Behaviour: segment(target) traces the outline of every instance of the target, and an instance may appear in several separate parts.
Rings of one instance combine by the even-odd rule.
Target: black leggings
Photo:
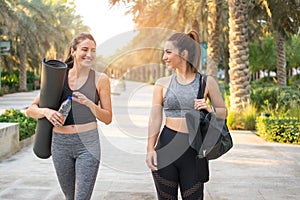
[[[178,184],[179,186],[182,199],[187,200],[203,200],[203,192],[204,186],[203,181],[199,178],[197,170],[199,170],[196,165],[196,151],[189,146],[188,138],[188,134],[183,133],[179,133],[171,129],[164,127],[160,135],[158,143],[155,149],[156,149],[158,161],[158,171],[152,171],[152,173],[157,192],[158,199],[161,200],[167,199],[170,200],[178,200]]]

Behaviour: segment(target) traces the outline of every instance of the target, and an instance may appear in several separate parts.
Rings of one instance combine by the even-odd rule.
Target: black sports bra
[[[62,95],[60,102],[62,102],[70,96],[72,96],[73,92],[77,91],[83,94],[88,98],[94,102],[96,104],[98,104],[100,99],[97,90],[95,83],[95,71],[91,69],[88,76],[87,80],[82,87],[77,90],[71,90],[68,83],[68,76],[69,70],[67,70],[67,72],[64,84]],[[83,124],[91,122],[96,122],[96,118],[89,108],[86,106],[82,104],[72,101],[72,107],[68,116],[65,121],[64,125]]]

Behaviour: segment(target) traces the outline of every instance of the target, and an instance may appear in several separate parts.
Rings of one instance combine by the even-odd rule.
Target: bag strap
[[[206,86],[207,77],[205,74],[202,78],[202,76],[199,72],[200,77],[199,80],[199,88],[198,92],[197,99],[202,99],[204,98],[204,94]]]

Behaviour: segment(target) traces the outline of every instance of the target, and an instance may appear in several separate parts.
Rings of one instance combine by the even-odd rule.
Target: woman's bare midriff
[[[186,119],[184,118],[176,118],[166,117],[165,125],[169,128],[178,132],[184,133],[188,133],[188,128],[186,123]]]
[[[97,123],[95,122],[89,122],[91,123],[84,124],[68,125],[67,126],[55,127],[53,129],[54,132],[64,134],[72,134],[84,132],[96,129],[97,127]]]

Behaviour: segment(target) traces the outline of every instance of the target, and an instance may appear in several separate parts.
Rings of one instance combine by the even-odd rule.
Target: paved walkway
[[[112,95],[113,107],[113,123],[107,126],[99,122],[100,135],[102,150],[102,160],[92,200],[152,200],[156,199],[155,191],[151,175],[144,162],[145,158],[147,131],[147,123],[149,114],[153,86],[134,82],[126,82],[126,90],[117,95]],[[250,132],[246,131],[232,131],[234,147],[228,154],[217,160],[210,162],[211,179],[205,186],[205,200],[211,200],[295,200],[300,198],[300,146],[274,143],[267,142]],[[0,162],[0,200],[58,200],[63,199],[55,174],[51,159],[40,159],[35,156],[32,150],[32,146],[28,146],[10,158]],[[0,97],[0,111],[9,108],[23,109],[28,106],[38,91],[33,92],[12,94]]]

